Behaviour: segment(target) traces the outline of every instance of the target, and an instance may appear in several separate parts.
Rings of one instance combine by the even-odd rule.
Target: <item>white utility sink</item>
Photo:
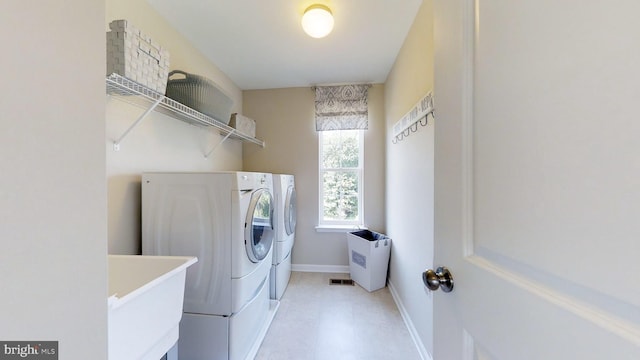
[[[179,324],[182,317],[186,269],[198,260],[194,257],[126,255],[108,255],[109,277],[108,322],[108,359],[113,360],[134,360],[145,359],[158,360],[178,341]]]

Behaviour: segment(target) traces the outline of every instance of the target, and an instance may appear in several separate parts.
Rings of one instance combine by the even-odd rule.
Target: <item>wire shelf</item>
[[[164,95],[117,74],[113,73],[106,78],[106,93],[131,104],[147,108],[151,108],[154,104],[158,103],[154,110],[177,119],[191,124],[200,126],[213,127],[219,130],[220,134],[229,138],[245,141],[264,147],[264,141],[252,137],[244,134],[229,126],[215,119],[164,96]]]

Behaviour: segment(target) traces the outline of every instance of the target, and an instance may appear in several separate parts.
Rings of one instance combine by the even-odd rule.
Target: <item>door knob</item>
[[[441,288],[443,292],[447,293],[452,291],[454,286],[454,281],[452,275],[446,267],[438,267],[435,272],[431,269],[424,271],[422,275],[423,281],[426,287],[431,291],[435,291]]]

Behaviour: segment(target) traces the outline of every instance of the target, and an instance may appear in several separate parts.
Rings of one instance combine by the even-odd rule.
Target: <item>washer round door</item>
[[[288,236],[289,235],[293,234],[295,230],[297,217],[296,212],[296,192],[294,186],[288,186],[287,193],[285,203],[285,214],[284,218],[285,222],[285,230]]]
[[[273,215],[274,215],[273,198],[268,189],[259,189],[253,193],[248,209],[245,230],[245,243],[248,257],[252,262],[256,263],[262,260],[269,254],[274,238]]]

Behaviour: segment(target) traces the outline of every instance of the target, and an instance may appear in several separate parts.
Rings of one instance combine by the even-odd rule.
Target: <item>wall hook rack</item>
[[[430,115],[435,119],[432,93],[428,92],[415,106],[398,121],[394,124],[393,129],[394,138],[392,140],[392,144],[397,144],[397,142],[401,141],[412,133],[418,131],[418,124],[424,126],[428,126],[428,116]]]
[[[408,127],[400,133],[394,136],[391,143],[395,144],[407,137],[413,132],[417,132],[419,123],[423,127],[428,125],[428,118],[430,114],[434,120],[435,118],[435,110],[432,110],[419,120]]]

